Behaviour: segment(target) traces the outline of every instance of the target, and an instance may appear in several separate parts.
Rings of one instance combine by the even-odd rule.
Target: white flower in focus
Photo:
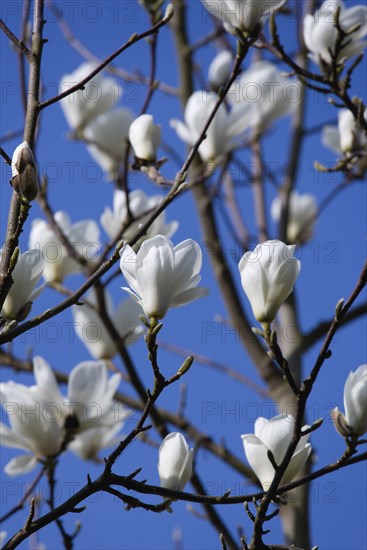
[[[325,125],[322,131],[322,144],[337,154],[345,154],[357,151],[363,151],[367,143],[367,138],[365,133],[362,128],[359,127],[351,111],[347,109],[340,109],[338,112],[338,126]],[[367,109],[364,114],[364,117],[367,121]]]
[[[61,243],[58,237],[51,226],[45,220],[39,219],[35,219],[32,224],[29,241],[30,247],[35,249],[40,252],[45,262],[43,276],[47,282],[62,282],[66,275],[73,273],[79,273],[81,268],[77,261],[71,257],[66,249]],[[99,229],[97,223],[93,220],[85,220],[72,224],[68,215],[62,211],[55,212],[54,219],[62,231],[79,254],[88,261],[94,261],[100,246],[99,239]]]
[[[103,113],[93,120],[84,130],[83,135],[87,142],[87,148],[91,155],[106,173],[112,178],[116,175],[118,164],[123,161],[126,149],[130,126],[134,118],[132,112],[127,109],[121,108]]]
[[[131,125],[129,131],[129,140],[134,150],[135,156],[139,159],[149,162],[156,162],[157,152],[161,139],[161,129],[160,125],[154,125],[153,116],[148,114],[143,114],[134,120]]]
[[[143,242],[137,254],[128,244],[122,249],[121,254],[120,268],[130,288],[123,287],[141,306],[148,318],[162,319],[166,314],[169,308],[184,305],[206,295],[209,291],[202,287],[197,287],[201,278],[199,274],[202,263],[202,253],[198,244],[189,238],[174,247],[172,242],[164,236],[159,235]]]
[[[284,4],[286,0],[202,0],[203,4],[210,13],[223,21],[226,29],[231,32],[236,28],[243,32],[250,32],[268,16],[278,9]]]
[[[279,308],[290,294],[301,269],[300,261],[293,257],[295,250],[295,245],[287,245],[280,241],[276,240],[270,240],[258,245],[253,252],[246,252],[241,259],[239,263],[239,269],[241,276],[241,281],[243,289],[249,299],[255,318],[262,323],[269,323],[273,321]]]
[[[336,428],[339,433],[345,437],[353,434],[359,436],[363,436],[367,431],[367,364],[362,364],[356,371],[349,374],[344,387],[344,404],[345,416],[336,407],[331,414]]]
[[[337,60],[340,62],[344,59],[348,59],[361,53],[366,45],[366,41],[362,40],[367,34],[367,7],[362,5],[356,5],[346,9],[344,2],[337,0],[325,0],[319,9],[313,15],[309,14],[306,15],[303,22],[303,32],[305,44],[310,52],[310,56],[315,63],[321,65],[325,64],[330,65],[332,62],[332,54],[336,55],[336,48],[339,37],[339,32],[336,27],[335,22],[335,17],[337,13],[337,9],[340,8],[339,23],[342,29],[348,33],[354,28],[357,30],[345,37],[338,52]]]
[[[233,62],[233,57],[232,53],[228,50],[223,50],[218,53],[211,63],[208,70],[208,79],[210,83],[216,88],[220,88],[221,86],[225,85],[230,76],[232,68]]]
[[[30,452],[32,454],[22,454],[14,458],[5,466],[4,471],[10,476],[22,474],[29,472],[36,466],[38,460],[47,457],[56,455],[60,450],[64,439],[64,413],[63,400],[58,388],[54,374],[45,361],[36,357],[34,361],[34,373],[36,385],[29,387],[11,381],[0,384],[1,403],[9,418],[10,428],[4,424],[0,423],[1,442],[3,446],[19,449]]]
[[[99,73],[86,83],[83,90],[79,90],[61,99],[60,104],[70,127],[76,131],[80,131],[90,122],[100,114],[109,110],[120,98],[122,90],[115,80],[104,77]],[[68,90],[88,76],[97,66],[97,64],[86,62],[81,65],[72,73],[63,76],[60,85],[60,92],[64,92]]]
[[[183,435],[177,432],[172,432],[165,437],[159,448],[159,454],[158,469],[161,487],[177,491],[182,491],[192,475],[193,461],[193,449],[190,449]]]
[[[287,237],[287,242],[294,243],[304,243],[312,238],[318,209],[316,200],[314,196],[309,194],[300,194],[296,191],[293,191],[290,196],[288,214]],[[278,196],[274,198],[271,207],[271,214],[274,222],[278,223],[280,219],[282,202],[280,197]]]
[[[116,342],[111,337],[101,318],[96,311],[86,303],[84,305],[72,307],[72,312],[74,323],[75,332],[79,338],[84,344],[92,356],[96,359],[112,359],[117,352]],[[143,332],[143,327],[140,321],[139,317],[143,312],[141,308],[135,301],[130,298],[126,299],[116,308],[114,308],[111,298],[107,292],[105,292],[105,300],[107,313],[113,322],[119,334],[125,345],[136,341]],[[93,291],[86,295],[86,301],[95,306],[97,301]]]
[[[245,434],[241,436],[243,443],[246,456],[248,461],[261,483],[264,490],[268,490],[275,475],[275,470],[268,457],[268,450],[272,453],[276,464],[280,465],[285,455],[293,436],[294,422],[294,418],[290,415],[280,415],[268,420],[261,417],[256,420],[254,430],[256,434]],[[289,483],[300,473],[305,463],[311,452],[311,446],[308,442],[309,435],[301,437],[289,464],[281,481],[281,486]],[[304,426],[304,430],[310,426]]]
[[[44,262],[38,250],[30,250],[19,254],[16,265],[12,273],[13,283],[6,298],[0,313],[0,317],[11,319],[23,320],[29,313],[32,302],[36,299],[43,289],[44,285],[35,288],[42,276],[44,268]],[[3,252],[0,249],[0,260]]]
[[[285,77],[274,64],[265,60],[253,63],[240,77],[231,87],[228,93],[228,101],[232,104],[233,108],[234,114],[239,117],[243,116],[246,122],[246,126],[263,129],[270,127],[277,119],[290,114],[294,111],[301,96],[301,90],[300,83],[292,79]]]
[[[162,202],[163,198],[161,195],[156,195],[148,196],[143,191],[138,189],[129,193],[129,205],[132,216],[139,219],[131,224],[124,232],[121,237],[125,241],[130,239],[134,234],[140,225],[145,222],[144,214],[149,213],[157,207]],[[110,238],[115,239],[120,233],[123,225],[127,218],[126,193],[121,190],[115,190],[113,198],[113,211],[108,207],[106,207],[100,219],[101,224]],[[177,220],[166,224],[165,214],[164,210],[154,221],[148,229],[145,235],[141,238],[140,243],[147,239],[159,234],[165,235],[170,238],[175,232],[178,226]]]
[[[238,137],[244,133],[247,128],[246,123],[246,116],[244,117],[242,112],[235,114],[231,111],[227,111],[225,106],[221,104],[206,133],[206,137],[202,142],[198,151],[203,161],[207,162],[214,161],[220,156],[229,152],[236,144],[234,138]],[[205,91],[197,91],[191,95],[186,105],[184,114],[185,122],[175,119],[170,120],[171,127],[175,129],[179,138],[192,147],[197,141],[202,133],[206,123],[218,100],[218,96],[213,93],[209,93]]]

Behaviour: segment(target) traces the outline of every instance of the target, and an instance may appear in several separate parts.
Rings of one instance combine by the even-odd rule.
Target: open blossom
[[[230,76],[232,68],[233,62],[233,54],[228,50],[221,50],[215,57],[211,63],[208,70],[208,80],[214,88],[220,88],[221,86],[225,85]]]
[[[17,456],[6,465],[5,472],[9,475],[16,475],[28,472],[36,466],[38,460],[57,455],[72,438],[82,434],[90,429],[100,429],[101,445],[103,440],[107,443],[108,437],[112,430],[125,417],[117,411],[113,398],[121,379],[121,374],[115,374],[108,378],[106,365],[102,362],[87,361],[79,364],[71,371],[68,381],[67,398],[61,395],[52,369],[42,357],[36,356],[33,361],[36,385],[29,387],[11,381],[0,385],[1,404],[9,416],[10,427],[0,423],[1,442],[4,446],[20,449],[30,453]],[[77,446],[81,454],[83,440],[90,450],[90,439],[81,437]],[[32,415],[28,411],[35,411]]]
[[[363,364],[354,372],[350,372],[344,387],[344,408],[345,412],[344,416],[336,407],[332,412],[332,416],[337,430],[344,436],[353,434],[360,436],[367,432],[367,364]]]
[[[128,227],[124,232],[121,237],[125,241],[130,239],[134,234],[138,228],[145,220],[144,214],[149,213],[157,207],[164,198],[160,195],[154,195],[148,196],[142,190],[138,189],[129,193],[129,204],[131,215],[135,218],[139,218]],[[115,190],[113,198],[113,209],[106,207],[100,219],[101,224],[110,238],[115,239],[120,233],[123,225],[127,219],[126,193],[120,190]],[[166,215],[164,210],[153,222],[147,230],[145,235],[141,238],[140,243],[147,239],[159,234],[164,235],[169,238],[176,232],[178,225],[177,221],[166,223]]]
[[[157,152],[161,139],[161,129],[160,125],[154,125],[153,116],[148,114],[143,114],[134,120],[131,125],[129,131],[129,140],[134,150],[135,156],[139,159],[149,162],[155,162],[157,157]]]
[[[62,282],[66,275],[80,272],[81,268],[77,261],[71,257],[52,227],[45,220],[39,219],[35,219],[32,224],[29,240],[30,247],[39,250],[45,261],[45,265],[43,275],[46,281],[51,282]],[[81,256],[89,261],[93,261],[99,248],[99,229],[97,223],[93,220],[85,220],[72,224],[68,215],[63,211],[57,211],[54,216],[56,222],[70,243]]]
[[[90,292],[86,297],[86,303],[83,305],[73,306],[72,309],[75,331],[90,353],[96,359],[112,359],[117,352],[116,342],[111,337],[102,320],[95,309],[87,304],[96,305],[97,301],[94,292]],[[143,330],[139,317],[143,312],[141,308],[135,301],[130,298],[123,301],[118,307],[114,308],[112,301],[108,293],[105,291],[105,300],[107,313],[114,324],[119,334],[125,345],[137,341]]]
[[[312,238],[318,209],[316,200],[314,196],[309,194],[300,194],[296,191],[293,191],[290,196],[288,214],[287,237],[287,242],[294,243],[304,243]],[[273,220],[277,223],[279,222],[281,213],[281,199],[278,195],[273,201],[271,207],[271,213]]]
[[[276,65],[266,60],[254,62],[240,77],[231,87],[228,93],[228,101],[232,104],[235,115],[244,119],[247,127],[265,129],[270,126],[279,118],[292,113],[301,97],[300,90],[300,84],[294,80],[283,76]]]
[[[23,320],[29,312],[32,302],[36,299],[43,289],[44,285],[35,288],[42,276],[44,268],[44,262],[38,250],[29,250],[19,255],[14,269],[12,273],[13,283],[3,305],[0,313],[0,317],[11,319],[15,319],[19,321]],[[2,253],[0,249],[0,260]]]
[[[258,418],[255,423],[254,434],[245,434],[241,436],[243,443],[246,456],[248,461],[261,483],[264,490],[268,490],[274,477],[275,473],[274,467],[268,457],[268,450],[272,453],[276,464],[280,465],[285,455],[293,436],[294,425],[295,419],[290,415],[280,415],[268,420],[262,417]],[[309,434],[301,437],[283,477],[281,481],[282,486],[289,483],[298,476],[311,452],[312,448],[308,442]],[[310,426],[304,426],[303,429],[307,429]]]
[[[169,239],[161,234],[143,242],[137,254],[127,245],[122,249],[121,254],[120,268],[130,288],[123,287],[142,307],[147,317],[161,319],[165,316],[169,308],[176,307],[189,303],[207,294],[207,289],[198,286],[201,278],[199,274],[202,263],[202,255],[200,247],[195,241],[188,239],[175,246]]]
[[[364,149],[367,143],[367,139],[366,134],[363,129],[359,126],[352,112],[347,109],[340,109],[338,112],[338,126],[329,125],[325,125],[322,131],[322,144],[338,154],[360,151]],[[364,114],[364,117],[367,121],[367,109]]]
[[[348,59],[361,53],[366,45],[366,41],[362,39],[366,36],[367,30],[367,7],[363,5],[357,5],[347,8],[341,0],[325,0],[319,9],[313,15],[307,14],[304,19],[303,26],[303,32],[305,44],[310,52],[310,56],[316,64],[332,64],[332,55],[336,55],[339,62],[344,58]],[[336,49],[339,38],[339,32],[335,24],[335,19],[338,7],[340,8],[339,21],[340,27],[348,34],[352,29],[356,29],[352,33],[345,36],[337,53]]]
[[[262,323],[269,323],[273,321],[280,307],[292,291],[295,282],[300,272],[300,261],[294,258],[295,245],[287,245],[280,241],[276,240],[270,240],[258,245],[253,252],[248,252],[244,254],[239,263],[239,268],[242,286],[250,302],[255,318]]]
[[[112,179],[116,175],[118,164],[123,161],[127,145],[130,126],[134,118],[130,110],[123,108],[119,108],[101,114],[88,124],[84,130],[83,136],[87,142],[87,148],[91,155],[101,167]]]
[[[234,138],[239,137],[246,129],[244,121],[239,115],[227,110],[225,106],[221,104],[212,121],[206,133],[206,137],[201,144],[198,151],[203,161],[215,161],[217,157],[227,153],[236,145]],[[203,91],[198,91],[193,93],[187,102],[184,115],[185,123],[176,119],[170,120],[171,127],[175,129],[180,139],[192,147],[195,144],[202,133],[206,123],[218,100],[218,96],[216,94]]]
[[[190,449],[183,435],[177,432],[172,432],[165,437],[159,448],[159,454],[158,469],[161,487],[177,491],[182,491],[192,475],[193,461],[193,449]]]
[[[237,28],[241,31],[252,31],[265,18],[278,9],[284,4],[286,0],[202,0],[203,4],[210,13],[223,21],[227,30],[231,32],[232,30]]]
[[[60,104],[70,127],[76,131],[80,131],[90,122],[100,114],[109,110],[119,99],[122,92],[121,88],[114,79],[104,77],[100,72],[86,83],[83,90],[78,90],[60,100]],[[88,76],[96,67],[97,64],[86,62],[78,67],[74,72],[63,76],[60,85],[60,91],[65,92]]]

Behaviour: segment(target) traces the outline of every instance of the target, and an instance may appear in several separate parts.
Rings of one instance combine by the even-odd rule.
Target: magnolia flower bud
[[[294,245],[287,245],[280,241],[276,240],[271,240],[258,245],[253,252],[246,252],[239,262],[239,268],[242,286],[250,302],[255,318],[262,323],[269,323],[273,321],[280,307],[292,291],[295,282],[300,272],[300,261],[293,257],[295,249]]]
[[[310,52],[310,56],[314,62],[323,66],[331,64],[334,56],[340,61],[359,55],[363,50],[365,46],[363,39],[367,31],[366,21],[367,15],[367,7],[362,5],[356,5],[349,8],[345,8],[344,3],[339,0],[326,0],[321,6],[313,15],[309,14],[306,15],[303,22],[303,32],[305,44]],[[339,38],[339,32],[336,26],[336,16],[339,9],[338,21],[340,26],[347,34],[340,43]]]
[[[211,63],[208,70],[208,79],[211,85],[215,88],[219,88],[225,84],[230,76],[233,63],[233,56],[231,52],[227,50],[223,50],[217,54]]]
[[[367,364],[363,364],[354,372],[350,372],[344,387],[344,402],[345,416],[347,424],[355,435],[362,436],[367,430]]]
[[[226,29],[231,32],[237,29],[243,32],[250,32],[254,30],[261,21],[283,5],[286,0],[202,0],[202,1],[209,13],[217,17],[223,21]]]
[[[32,151],[27,142],[25,141],[18,145],[13,154],[11,167],[12,169],[12,178],[10,183],[15,191],[29,201],[33,200],[37,197],[38,191],[37,171]]]
[[[156,162],[157,150],[160,144],[161,134],[161,130],[160,125],[154,125],[153,120],[153,116],[148,114],[143,114],[133,121],[129,130],[129,139],[137,158],[149,162]]]
[[[290,415],[280,415],[268,420],[261,417],[256,420],[255,425],[255,434],[245,434],[241,436],[243,442],[245,454],[250,465],[259,479],[264,489],[268,490],[275,473],[274,467],[268,456],[268,452],[271,452],[276,464],[279,466],[283,460],[293,436],[294,425],[295,419]],[[289,483],[299,474],[311,452],[311,445],[307,442],[309,435],[304,435],[300,440],[293,454],[289,464],[281,480],[282,485]],[[308,428],[308,426],[304,426],[303,429]]]
[[[159,450],[158,470],[160,479],[161,487],[177,491],[182,491],[192,475],[193,459],[193,449],[190,449],[183,435],[177,432],[174,432],[167,435],[161,444]]]
[[[340,435],[344,437],[348,437],[352,434],[352,430],[351,429],[348,425],[345,416],[339,411],[338,406],[331,411],[330,415],[334,424],[335,428]]]
[[[188,239],[180,243],[174,247],[172,242],[161,234],[143,242],[137,254],[127,245],[122,249],[121,254],[120,268],[128,283],[131,288],[123,287],[132,297],[136,301],[140,304],[148,318],[162,319],[166,314],[169,308],[176,307],[189,303],[207,294],[208,290],[202,287],[197,287],[201,278],[199,274],[202,263],[202,255],[200,247],[195,241]]]

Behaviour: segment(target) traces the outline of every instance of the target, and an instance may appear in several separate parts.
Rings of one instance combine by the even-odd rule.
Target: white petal
[[[4,468],[5,473],[10,476],[15,476],[27,473],[31,471],[35,468],[37,464],[37,460],[35,456],[26,454],[28,455],[20,455],[14,458],[8,462]]]

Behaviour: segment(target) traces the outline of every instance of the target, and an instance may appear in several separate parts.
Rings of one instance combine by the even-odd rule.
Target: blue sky
[[[338,299],[349,295],[355,285],[365,257],[365,229],[366,181],[357,181],[334,200],[319,219],[314,239],[297,252],[303,267],[296,287],[302,327],[306,332],[323,320],[331,319]],[[185,503],[175,503],[173,514],[154,515],[140,510],[126,512],[110,495],[102,494],[91,499],[85,512],[79,518],[82,528],[75,547],[92,550],[166,550],[175,548],[172,538],[174,530],[182,530],[184,550],[207,550],[220,547],[217,535],[206,522],[189,513]],[[238,340],[219,319],[228,317],[216,286],[206,247],[202,240],[192,197],[187,193],[167,209],[168,220],[179,219],[180,226],[172,241],[176,243],[191,237],[201,243],[204,253],[202,284],[210,289],[209,297],[168,313],[160,339],[213,358],[234,368],[261,385],[261,381]],[[37,146],[37,158],[41,173],[48,174],[50,201],[54,209],[67,210],[73,221],[89,218],[98,220],[105,206],[111,205],[113,190],[83,144],[68,140],[69,129],[60,107],[57,103],[43,112]],[[240,435],[252,432],[254,420],[261,415],[269,418],[276,413],[270,401],[219,373],[195,363],[187,376],[187,415],[198,428],[220,441],[224,439],[233,452],[245,461]],[[365,512],[366,465],[360,464],[316,481],[311,490],[312,541],[324,550],[362,550],[366,547]],[[329,417],[330,410],[337,405],[342,408],[344,383],[348,373],[366,361],[365,335],[367,322],[360,320],[339,330],[332,345],[333,356],[325,365],[309,401],[308,422],[323,416],[325,423],[312,437],[318,468],[334,461],[343,453],[343,440],[335,431]],[[102,59],[123,44],[132,33],[148,29],[149,22],[144,10],[133,0],[93,2],[68,2],[60,0],[57,5],[63,10],[78,38],[94,53]],[[89,359],[88,352],[71,330],[71,312],[67,311],[14,342],[14,352],[22,357],[30,350],[43,356],[55,368],[67,373],[80,361]],[[84,60],[63,38],[54,13],[47,7],[42,77],[46,99],[54,95],[61,76],[74,70]],[[332,163],[336,157],[321,145],[318,133],[305,137],[297,186],[298,191],[313,193],[320,203],[341,180],[340,174],[325,175],[314,171],[312,162]],[[2,123],[1,135],[22,128],[23,118],[19,92],[17,58],[1,34]],[[198,471],[208,491],[219,495],[231,488],[234,495],[247,490],[246,481],[203,449],[197,456]],[[148,483],[158,484],[157,450],[136,441],[116,463],[116,473],[127,474],[141,466]],[[101,469],[67,454],[61,460],[57,476],[60,503],[85,482],[87,473],[96,477]],[[156,92],[149,111],[161,125],[163,138],[184,158],[185,148],[168,124],[171,118],[182,118],[181,106],[176,98]],[[291,138],[289,118],[284,118],[268,134],[263,145],[267,163],[286,164]],[[172,34],[167,28],[158,37],[158,79],[177,87],[178,78]],[[309,91],[306,122],[308,128],[336,119],[336,109],[315,92]],[[117,59],[116,65],[130,72],[137,71],[148,74],[149,47],[143,40]],[[14,505],[33,475],[11,478],[2,473],[2,503],[4,511]],[[210,22],[199,1],[188,1],[190,38],[194,41],[211,30]],[[137,114],[145,98],[146,87],[121,81],[124,91],[120,104]],[[148,387],[152,379],[144,342],[140,342],[129,348],[140,376]],[[239,525],[250,536],[251,525],[241,505],[220,509],[234,534]],[[11,194],[9,168],[1,162],[1,236],[5,232],[8,202]],[[241,254],[218,215],[224,247],[239,288],[240,282],[236,264]],[[15,33],[19,30],[21,3],[3,0],[0,7],[1,16]],[[195,62],[199,68],[196,86],[198,90],[216,51],[214,45],[197,51]],[[249,225],[254,228],[252,196],[250,188],[238,186],[238,201]],[[57,303],[62,299],[52,290],[45,290],[34,305],[32,316]],[[62,548],[58,530],[52,525],[39,534],[39,539],[51,550]],[[295,26],[291,18],[280,21],[281,35],[289,51],[294,49]],[[167,375],[175,373],[181,359],[163,350],[159,353],[161,368]],[[365,92],[364,64],[354,74],[352,95],[363,96]],[[131,189],[140,187],[148,194],[163,192],[143,177],[134,174]],[[176,411],[180,395],[177,384],[162,398],[161,405]],[[10,533],[19,528],[27,514],[23,510],[1,527]],[[21,239],[22,250],[26,248],[31,220],[43,215],[35,203]],[[12,379],[31,386],[33,378],[2,369],[2,381]],[[110,289],[116,304],[125,297],[120,289],[125,283],[122,276],[113,282]],[[305,373],[310,370],[320,348],[320,341],[304,356]],[[267,542],[281,542],[278,520],[273,520]],[[172,161],[163,167],[164,175],[173,178],[178,168]],[[14,454],[12,450],[1,448],[1,469]],[[77,288],[82,279],[71,275],[66,281],[68,288]],[[20,139],[6,142],[4,147],[10,156]],[[274,188],[266,187],[267,203],[275,196]],[[256,326],[247,299],[243,297],[244,307]],[[68,516],[64,523],[71,531],[75,517]],[[122,381],[121,390],[134,396],[134,392]],[[243,162],[249,162],[248,154],[241,152]],[[272,237],[276,237],[276,227],[271,224]],[[133,425],[127,423],[124,433]],[[39,512],[47,512],[44,504]],[[102,239],[108,239],[101,229]]]

